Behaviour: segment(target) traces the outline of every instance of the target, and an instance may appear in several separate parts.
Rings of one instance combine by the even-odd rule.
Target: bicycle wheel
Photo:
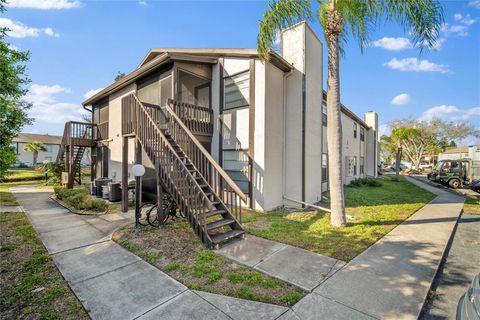
[[[148,211],[147,216],[147,220],[150,225],[155,227],[159,227],[160,226],[160,222],[158,218],[158,214],[157,210],[158,206],[156,205],[155,205]],[[165,208],[165,205],[163,209],[164,211],[162,212],[166,213],[163,218],[162,224],[166,223],[169,217],[169,215],[167,211],[165,211],[169,208]]]
[[[154,205],[150,203],[144,203],[140,208],[140,215],[139,224],[142,226],[146,226],[149,224],[148,221],[148,213]]]

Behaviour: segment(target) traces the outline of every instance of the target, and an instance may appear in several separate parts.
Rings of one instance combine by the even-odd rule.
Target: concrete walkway
[[[425,184],[416,180],[407,178],[411,182],[436,194],[436,198],[388,234],[318,286],[314,291],[299,302],[281,319],[417,319],[420,313],[452,232],[463,207],[464,198]]]
[[[436,194],[436,198],[372,246],[346,265],[339,261],[286,245],[250,236],[244,241],[238,242],[217,251],[233,260],[297,285],[311,292],[291,309],[283,307],[190,290],[183,285],[110,240],[112,231],[129,220],[127,216],[109,220],[103,217],[73,215],[48,198],[45,190],[26,187],[12,190],[65,278],[92,318],[103,319],[297,319],[416,319],[419,315],[452,232],[463,207],[463,198],[413,179],[408,180]]]
[[[239,240],[229,244],[215,251],[217,253],[237,262],[253,268],[257,270],[290,283],[310,292],[329,277],[345,265],[345,262],[325,256],[306,250],[277,242],[261,238],[251,235],[247,235],[245,240]]]
[[[23,207],[28,217],[60,271],[92,319],[162,319],[166,320],[189,319],[236,319],[240,320],[263,319],[275,319],[286,313],[289,309],[284,307],[189,290],[182,284],[123,248],[111,240],[111,232],[126,223],[131,223],[131,217],[118,215],[92,216],[74,215],[47,197],[51,191],[24,186],[10,189]]]

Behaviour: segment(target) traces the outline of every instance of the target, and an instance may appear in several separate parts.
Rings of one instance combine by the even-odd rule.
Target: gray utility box
[[[117,202],[121,200],[121,184],[118,182],[110,182],[108,183],[109,195],[109,201],[113,202]]]
[[[94,180],[96,195],[98,197],[102,198],[102,188],[103,186],[107,186],[109,182],[113,181],[112,180],[108,178],[99,178]]]

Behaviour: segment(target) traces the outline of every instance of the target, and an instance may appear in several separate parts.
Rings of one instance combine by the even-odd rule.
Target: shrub
[[[86,210],[99,212],[103,212],[108,208],[108,204],[104,201],[100,199],[93,199],[88,196],[88,191],[84,188],[72,189],[68,189],[60,187],[55,187],[54,190],[57,199],[64,201],[67,205],[72,207],[78,210]]]
[[[358,187],[367,186],[374,187],[378,187],[382,186],[382,184],[378,179],[372,178],[360,178],[353,180],[350,184],[351,187]]]

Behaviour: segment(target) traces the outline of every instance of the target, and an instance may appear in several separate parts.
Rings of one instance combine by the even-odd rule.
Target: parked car
[[[456,320],[480,320],[480,272],[474,278],[470,286],[467,291],[460,299],[457,306]]]
[[[476,180],[472,182],[470,186],[470,189],[478,193],[480,193],[480,180]]]

